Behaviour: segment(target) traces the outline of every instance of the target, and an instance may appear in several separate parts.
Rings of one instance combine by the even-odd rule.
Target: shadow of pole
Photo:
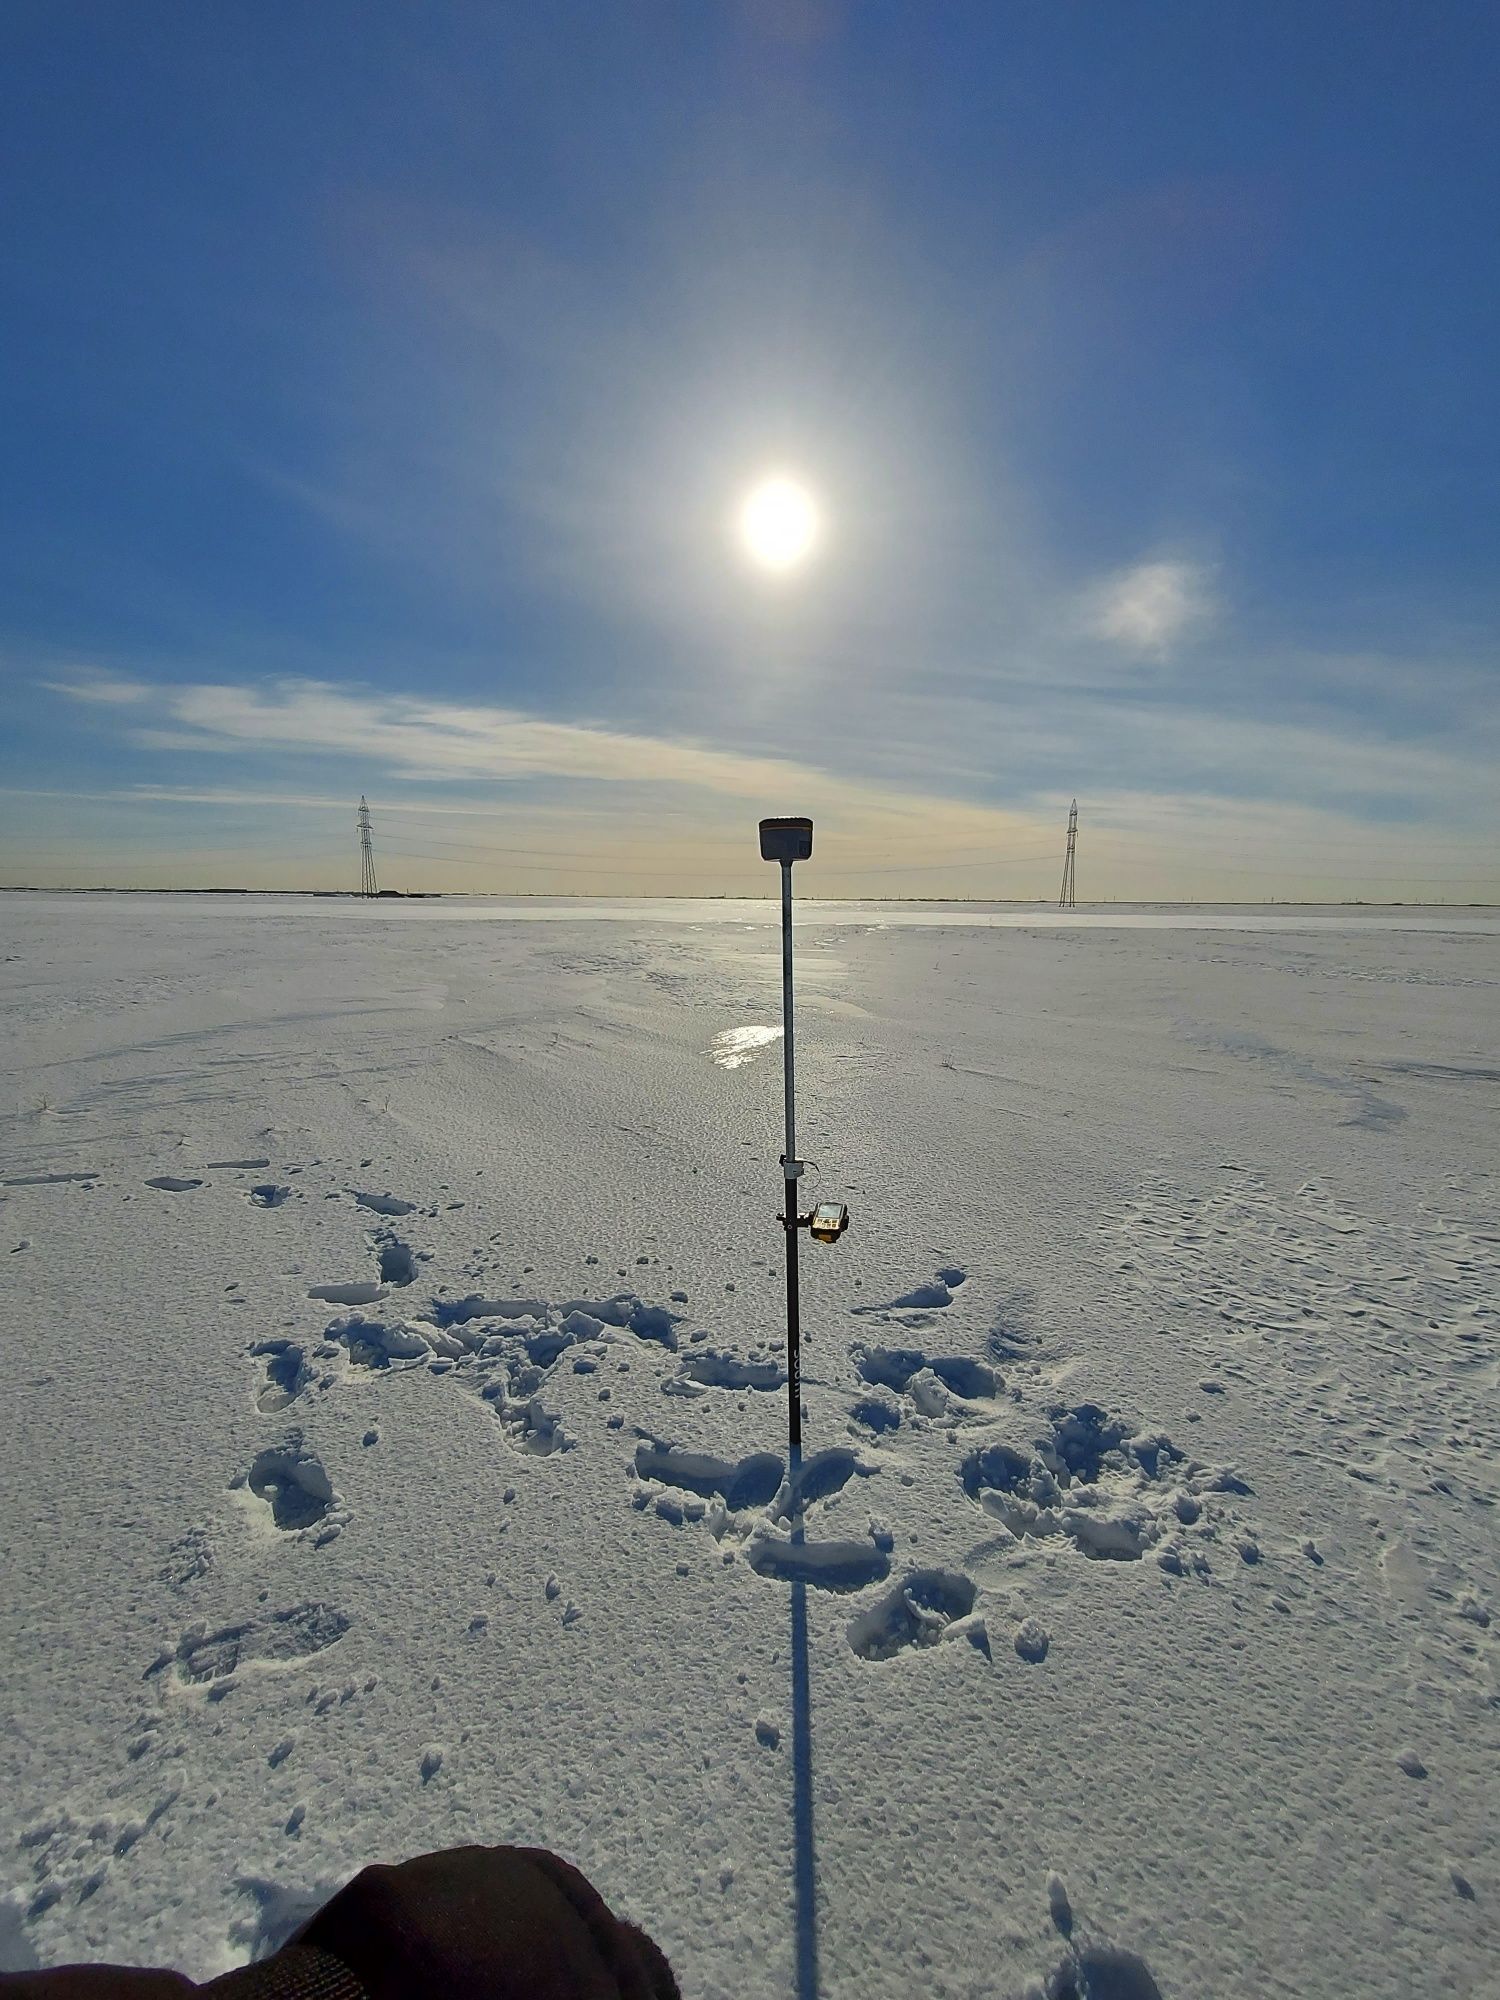
[[[819,1985],[816,1890],[816,1865],[813,1816],[811,1715],[806,1583],[796,1578],[791,1585],[791,1645],[793,1754],[794,1874],[797,2000],[817,2000]],[[799,1547],[805,1538],[800,1510],[793,1523],[792,1542]]]

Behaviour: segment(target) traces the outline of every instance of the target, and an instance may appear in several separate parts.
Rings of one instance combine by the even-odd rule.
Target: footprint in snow
[[[256,1408],[263,1413],[273,1413],[283,1408],[297,1397],[312,1379],[303,1348],[298,1342],[284,1338],[272,1338],[252,1343],[248,1350],[250,1357],[265,1361],[265,1373],[263,1383],[256,1396]]]
[[[170,1668],[181,1685],[203,1685],[224,1681],[242,1668],[279,1668],[293,1665],[336,1644],[351,1629],[351,1616],[328,1603],[312,1601],[275,1611],[263,1616],[212,1628],[200,1623],[185,1630],[173,1650],[160,1656],[145,1672],[149,1680]]]
[[[1051,1636],[1046,1626],[1034,1617],[1026,1617],[1018,1626],[1013,1637],[1014,1649],[1020,1659],[1029,1664],[1039,1664],[1045,1660],[1050,1649]]]
[[[247,1198],[253,1206],[267,1209],[277,1207],[294,1197],[294,1192],[289,1186],[273,1183],[261,1183],[247,1190]]]
[[[0,1900],[0,1964],[11,1970],[34,1970],[40,1962],[28,1935],[29,1929],[66,1898],[77,1906],[88,1902],[104,1884],[114,1863],[123,1860],[167,1816],[180,1794],[176,1787],[158,1794],[150,1808],[122,1818],[110,1811],[76,1815],[64,1808],[25,1828],[20,1837],[36,1885],[22,1907],[22,1891]],[[111,1787],[111,1800],[119,1798],[120,1787]]]
[[[1248,1493],[1248,1485],[1234,1474],[1192,1462],[1165,1434],[1134,1432],[1129,1424],[1098,1405],[1086,1402],[1074,1406],[1054,1405],[1045,1412],[1045,1426],[1022,1445],[996,1441],[972,1450],[963,1460],[958,1475],[969,1499],[998,1521],[1016,1542],[1060,1537],[1092,1560],[1139,1561],[1154,1547],[1160,1568],[1174,1576],[1207,1569],[1200,1549],[1184,1541],[1184,1528],[1212,1537],[1201,1496],[1211,1493]]]
[[[852,1650],[861,1658],[873,1661],[887,1660],[909,1647],[930,1647],[947,1640],[966,1640],[989,1658],[990,1648],[984,1616],[974,1612],[977,1590],[973,1580],[961,1572],[928,1568],[913,1570],[896,1586],[851,1621],[846,1634]]]
[[[323,1546],[340,1532],[346,1518],[339,1509],[328,1473],[318,1455],[304,1445],[301,1433],[293,1430],[277,1445],[261,1451],[244,1474],[232,1482],[232,1489],[246,1488],[269,1507],[275,1529],[288,1534],[314,1533],[315,1546]]]
[[[898,1428],[904,1419],[913,1416],[942,1421],[987,1421],[994,1415],[991,1406],[1004,1389],[1004,1380],[989,1365],[964,1356],[931,1356],[913,1347],[886,1347],[857,1343],[850,1349],[856,1372],[874,1393],[862,1397],[850,1408],[853,1421],[877,1434]]]
[[[808,1539],[802,1524],[807,1510],[837,1495],[852,1478],[872,1474],[851,1449],[835,1446],[811,1455],[790,1479],[779,1455],[761,1451],[734,1461],[646,1438],[636,1447],[635,1470],[639,1481],[633,1503],[638,1511],[649,1509],[673,1526],[703,1521],[718,1542],[743,1541],[747,1563],[759,1575],[779,1581],[800,1581],[837,1592],[855,1591],[889,1573],[889,1536],[866,1539]]]
[[[376,1239],[381,1283],[399,1288],[410,1286],[418,1276],[417,1257],[410,1247],[390,1232],[379,1233]],[[363,1300],[339,1301],[354,1304],[368,1302]]]
[[[352,1366],[372,1370],[424,1367],[474,1389],[496,1415],[510,1444],[527,1455],[547,1455],[572,1449],[575,1442],[556,1414],[544,1406],[540,1392],[560,1365],[584,1374],[596,1372],[610,1343],[627,1336],[675,1351],[680,1316],[626,1291],[605,1299],[548,1300],[468,1294],[460,1298],[433,1296],[425,1312],[390,1320],[358,1312],[330,1323],[324,1332],[328,1349],[345,1348]],[[397,1284],[405,1282],[411,1252],[395,1238],[385,1238],[382,1264]],[[314,1288],[341,1303],[350,1302],[354,1287]],[[371,1304],[384,1295],[384,1286],[369,1288]]]
[[[100,1178],[98,1172],[93,1170],[57,1172],[34,1175],[14,1176],[6,1178],[0,1185],[12,1187],[56,1185],[72,1183],[94,1183]]]
[[[189,1529],[170,1546],[166,1560],[158,1573],[162,1581],[175,1591],[183,1592],[215,1568],[216,1553],[210,1532],[206,1526],[198,1525]]]
[[[387,1217],[402,1217],[416,1212],[416,1204],[399,1199],[388,1192],[380,1193],[351,1190],[356,1203],[363,1208]]]
[[[931,1282],[919,1284],[897,1297],[883,1303],[854,1305],[848,1309],[855,1315],[883,1315],[901,1311],[926,1311],[944,1309],[953,1303],[955,1290],[966,1281],[967,1273],[960,1267],[950,1265],[940,1268]]]
[[[385,1287],[379,1281],[357,1281],[346,1283],[325,1283],[310,1287],[307,1296],[315,1301],[353,1307],[376,1303],[385,1296]]]
[[[686,1358],[680,1366],[678,1383],[702,1388],[717,1387],[737,1392],[746,1390],[775,1391],[786,1384],[786,1371],[780,1362],[770,1359],[743,1359],[729,1353],[706,1348]]]

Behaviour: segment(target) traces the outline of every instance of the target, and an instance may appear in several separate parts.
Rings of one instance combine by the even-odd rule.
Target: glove
[[[409,1995],[446,1995],[455,2000],[680,2000],[675,1978],[659,1949],[640,1930],[615,1918],[588,1881],[574,1868],[546,1850],[468,1846],[364,1870],[303,1927],[292,1943],[325,1952],[349,1967],[370,2000],[406,2000]]]
[[[364,1869],[279,1951],[265,1960],[196,1987],[179,1974],[84,1966],[0,1977],[0,2000],[171,2000],[200,1993],[216,2000],[463,2000],[681,2000],[665,1956],[643,1932],[615,1917],[581,1873],[547,1850],[469,1846]]]

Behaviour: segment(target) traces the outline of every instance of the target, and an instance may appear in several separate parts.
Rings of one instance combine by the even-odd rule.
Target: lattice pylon
[[[371,816],[366,799],[362,794],[357,815],[361,863],[361,880],[360,895],[367,897],[377,897],[379,892],[377,884],[373,848]]]
[[[1075,907],[1075,859],[1078,813],[1077,802],[1075,798],[1071,804],[1068,818],[1066,850],[1059,903],[1059,907],[1067,909]]]

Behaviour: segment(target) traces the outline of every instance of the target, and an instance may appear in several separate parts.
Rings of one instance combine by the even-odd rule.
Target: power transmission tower
[[[1059,903],[1059,908],[1070,909],[1075,907],[1075,855],[1077,831],[1078,806],[1076,799],[1071,803],[1067,826],[1066,852]]]
[[[361,862],[361,880],[360,895],[367,897],[376,897],[379,893],[377,884],[372,839],[371,815],[366,799],[362,794],[357,817]]]

